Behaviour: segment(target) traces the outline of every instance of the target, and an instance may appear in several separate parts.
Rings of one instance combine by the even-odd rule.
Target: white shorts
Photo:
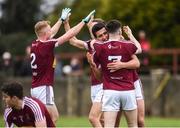
[[[48,86],[44,85],[45,86],[34,87],[36,88],[31,88],[31,96],[36,98],[40,100],[40,101],[46,105],[53,105],[54,103],[54,96],[53,87],[52,86]]]
[[[103,90],[103,84],[97,84],[99,85],[95,85],[91,86],[91,101],[94,102],[102,102]]]
[[[119,111],[120,109],[123,110],[133,110],[137,108],[137,105],[135,96],[135,92],[134,90],[126,91],[109,90],[104,90],[102,107],[102,111]]]
[[[141,100],[144,99],[143,91],[142,84],[140,79],[139,79],[134,82],[135,92],[136,98],[137,100]]]

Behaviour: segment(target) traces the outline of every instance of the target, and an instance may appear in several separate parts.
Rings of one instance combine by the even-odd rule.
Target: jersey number
[[[32,57],[31,64],[31,68],[33,69],[37,69],[37,64],[35,64],[36,56],[34,53],[31,53],[31,59]]]
[[[108,60],[111,61],[120,61],[122,57],[123,56],[108,56]]]

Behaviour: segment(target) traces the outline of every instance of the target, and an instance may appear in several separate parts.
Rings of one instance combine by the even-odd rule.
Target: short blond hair
[[[36,35],[39,37],[43,32],[43,29],[50,25],[50,22],[48,21],[43,21],[45,20],[41,21],[40,21],[36,23],[34,27]]]

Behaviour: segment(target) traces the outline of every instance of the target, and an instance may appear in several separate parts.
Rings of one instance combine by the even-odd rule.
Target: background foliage
[[[180,47],[180,36],[178,36],[180,32],[180,0],[158,0],[154,1],[148,0],[84,0],[65,0],[56,5],[54,11],[46,16],[41,10],[40,12],[40,6],[43,0],[32,0],[25,2],[22,0],[6,0],[1,4],[2,8],[3,14],[0,20],[0,28],[1,32],[0,45],[0,54],[7,50],[11,52],[15,55],[24,54],[24,49],[31,41],[35,37],[34,30],[33,30],[35,22],[41,19],[45,19],[50,20],[53,25],[58,19],[62,8],[67,7],[72,8],[72,14],[70,20],[71,26],[73,26],[79,22],[80,22],[82,18],[86,16],[91,10],[96,9],[96,17],[100,17],[106,21],[113,19],[117,19],[121,21],[123,25],[129,25],[132,29],[133,32],[137,38],[138,30],[145,30],[152,44],[152,48],[176,48]],[[59,50],[62,52],[73,52],[79,50],[66,44]],[[84,40],[89,40],[89,35],[86,27],[85,27],[78,36],[80,38]],[[58,34],[59,35],[64,33],[63,26]]]

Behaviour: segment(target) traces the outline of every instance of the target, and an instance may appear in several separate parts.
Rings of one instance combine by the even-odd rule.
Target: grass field
[[[146,127],[180,127],[180,118],[168,118],[152,117],[147,117],[145,123],[146,121]],[[72,117],[62,116],[59,120],[57,126],[60,127],[91,127],[90,123],[89,122],[87,117]],[[124,118],[122,118],[121,125],[121,127],[125,127],[127,126]],[[2,117],[1,115],[0,122],[0,127],[4,127],[4,122]]]

